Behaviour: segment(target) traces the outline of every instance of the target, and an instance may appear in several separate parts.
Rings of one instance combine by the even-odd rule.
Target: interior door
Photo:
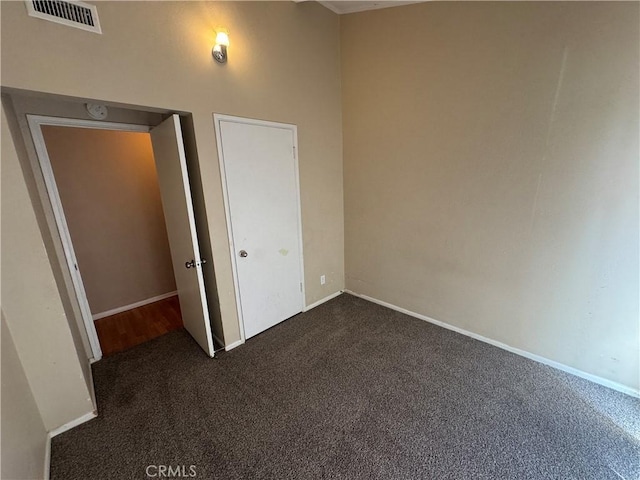
[[[150,131],[171,254],[173,267],[179,298],[184,327],[209,356],[214,357],[214,351],[202,269],[202,261],[197,240],[195,223],[179,116],[175,114]]]
[[[226,187],[234,261],[241,315],[244,327],[245,338],[249,338],[302,311],[304,306],[297,164],[295,158],[295,127],[290,125],[264,124],[243,119],[216,116],[219,144]]]

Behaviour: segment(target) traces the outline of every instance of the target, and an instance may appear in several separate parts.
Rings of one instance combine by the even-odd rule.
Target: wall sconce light
[[[212,55],[216,62],[223,64],[227,62],[227,47],[229,46],[229,42],[228,33],[222,29],[218,29],[216,33],[216,43],[212,50]]]

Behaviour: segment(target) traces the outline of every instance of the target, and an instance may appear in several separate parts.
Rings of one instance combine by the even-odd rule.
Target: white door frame
[[[27,118],[39,163],[41,168],[45,183],[47,194],[52,207],[57,228],[61,239],[67,266],[72,280],[73,286],[81,311],[83,322],[85,326],[93,357],[91,363],[102,359],[102,352],[86,294],[80,272],[77,266],[77,261],[71,238],[48,153],[41,126],[45,125],[136,132],[149,133],[150,126],[55,117],[28,114]]]
[[[237,310],[242,344],[246,341],[239,286],[238,273],[232,227],[223,148],[222,144],[220,122],[224,121],[250,125],[263,126],[291,130],[293,138],[295,181],[296,179],[297,220],[300,257],[300,275],[302,286],[302,300],[301,311],[304,311],[306,304],[303,245],[300,187],[298,153],[298,142],[296,125],[214,113],[213,114],[221,180],[227,228]]]

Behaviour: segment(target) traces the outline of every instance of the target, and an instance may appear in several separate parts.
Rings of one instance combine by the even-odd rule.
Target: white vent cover
[[[101,29],[98,17],[96,6],[79,1],[73,0],[25,0],[29,16],[35,17],[73,27],[101,34]]]

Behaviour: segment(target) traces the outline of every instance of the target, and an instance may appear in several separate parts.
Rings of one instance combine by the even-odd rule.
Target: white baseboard
[[[120,313],[149,304],[172,297],[178,295],[178,291],[173,291],[137,302],[100,313],[92,315],[93,320],[95,321],[99,319],[114,315]]]
[[[44,465],[44,480],[49,480],[50,478],[51,451],[51,434],[47,432],[45,448]]]
[[[306,306],[303,311],[304,312],[308,311],[332,299],[337,297],[343,293],[342,289],[326,297],[311,304]]]
[[[225,351],[229,351],[245,343],[244,342],[243,340],[239,340],[237,341],[225,346]]]
[[[503,343],[437,320],[371,297],[348,290],[344,290],[344,292],[391,309],[461,334],[489,344],[518,355],[579,377],[634,397],[640,398],[640,391],[627,386],[577,369],[532,353],[513,347]]]
[[[97,413],[94,411],[88,413],[57,428],[53,429],[49,432],[50,437],[54,437],[71,429],[75,427],[92,419],[97,417]]]
[[[91,412],[48,432],[46,438],[44,461],[44,480],[50,480],[51,449],[52,438],[90,420],[97,417],[96,412]]]

